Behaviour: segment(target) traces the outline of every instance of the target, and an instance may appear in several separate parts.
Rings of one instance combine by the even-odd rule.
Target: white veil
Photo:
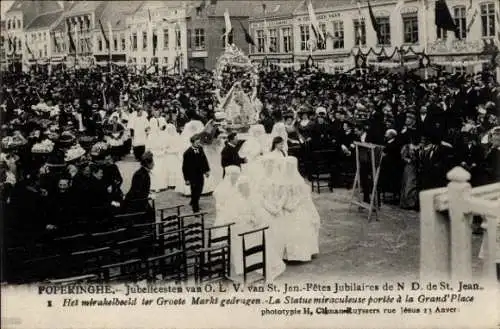
[[[204,126],[202,122],[198,120],[192,120],[185,124],[185,125],[180,136],[181,140],[183,144],[183,149],[182,151],[186,150],[190,145],[190,139],[193,135],[201,133],[204,129]]]
[[[260,124],[256,124],[251,126],[249,130],[249,136],[247,140],[243,144],[239,152],[240,157],[246,158],[250,161],[253,160],[266,151],[265,146],[265,142],[264,138],[266,137],[264,126]]]

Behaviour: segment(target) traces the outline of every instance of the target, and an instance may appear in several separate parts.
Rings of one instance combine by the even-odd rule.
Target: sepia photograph
[[[500,278],[500,1],[496,0],[366,0],[30,1],[1,1],[0,42],[0,109],[1,271],[2,301],[2,321],[6,328],[24,328],[33,309],[21,304],[31,297],[45,313],[90,306],[149,305],[141,294],[149,295],[156,309],[179,307],[188,319],[206,304],[217,305],[217,312],[232,318],[233,327],[264,327],[268,315],[296,318],[320,313],[323,322],[347,318],[336,314],[446,313],[451,319],[479,299],[474,293],[493,292],[489,307],[497,306]],[[255,311],[256,322],[230,313],[237,303]],[[277,304],[301,304],[300,309],[280,310],[270,307]],[[484,321],[499,324],[498,314],[484,312]],[[190,327],[189,322],[170,321],[167,327]],[[403,303],[391,310],[365,307]],[[379,327],[366,316],[363,328]],[[71,328],[91,328],[82,319]],[[109,324],[101,313],[92,323]],[[401,327],[403,317],[384,323]],[[415,295],[399,295],[395,292],[422,291]],[[56,329],[58,315],[50,313]],[[121,322],[116,327],[140,325]],[[293,322],[275,325],[290,328]],[[210,326],[209,321],[191,327]],[[314,328],[314,322],[300,326]]]

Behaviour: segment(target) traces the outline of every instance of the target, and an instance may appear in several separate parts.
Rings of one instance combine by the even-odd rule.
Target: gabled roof
[[[87,13],[91,13],[95,12],[96,16],[100,16],[104,7],[105,6],[107,2],[105,1],[77,1],[71,8],[67,13],[67,16],[72,16]]]
[[[17,0],[13,2],[10,7],[6,12],[7,13],[13,12],[16,11],[22,11],[25,7],[28,1],[25,1]]]
[[[110,22],[113,29],[126,29],[126,21],[127,15],[135,13],[138,7],[142,6],[142,1],[109,1],[104,8],[100,16],[96,16],[97,21],[100,19],[104,26],[106,27],[108,22]]]
[[[187,7],[187,8],[191,7],[196,6],[196,4],[201,2],[203,2],[199,0],[197,1],[184,1],[169,0],[165,1],[141,1],[141,3],[132,14],[134,14],[142,10],[146,10],[151,7],[152,8],[178,8]]]
[[[254,10],[255,14],[250,16],[251,19],[255,19],[275,17],[289,16],[293,14],[298,7],[305,1],[302,0],[292,0],[288,1],[254,1],[260,5]],[[265,13],[264,10],[264,3],[265,5]]]
[[[196,1],[191,7],[188,16],[193,16],[197,7],[202,7],[208,17],[223,17],[226,9],[231,17],[252,17],[264,14],[263,13],[263,7],[264,3],[268,12],[281,12],[292,6],[294,9],[300,1],[288,0],[290,1],[258,1],[260,0],[244,1],[218,0],[214,5],[209,1]]]
[[[313,8],[316,10],[336,8],[343,9],[355,8],[356,9],[358,8],[357,1],[349,0],[312,0]],[[295,13],[307,13],[307,2],[301,1],[298,7],[296,8]],[[396,0],[371,0],[370,3],[373,6],[382,3],[396,3]],[[360,1],[361,8],[367,8],[367,1]]]
[[[26,31],[27,31],[44,28],[48,28],[58,21],[58,19],[62,16],[63,12],[64,11],[58,11],[56,12],[44,14],[38,16],[26,27]]]

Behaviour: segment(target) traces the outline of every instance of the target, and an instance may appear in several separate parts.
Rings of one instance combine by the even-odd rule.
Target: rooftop
[[[49,13],[43,14],[36,17],[26,28],[27,31],[32,30],[43,28],[48,28],[53,24],[62,16],[63,12],[61,9],[60,11]]]
[[[259,1],[259,6],[250,17],[253,19],[268,18],[274,17],[287,16],[292,15],[295,11],[303,2],[303,0],[295,0],[291,1]],[[264,9],[264,3],[265,5],[265,12]]]
[[[62,9],[58,1],[27,1],[17,0],[12,3],[10,7],[6,12],[7,13],[18,11],[23,11],[27,9],[32,6],[36,6],[39,14],[47,13],[50,12],[54,12]]]
[[[105,27],[109,21],[113,29],[122,29],[126,28],[126,16],[135,12],[138,8],[142,6],[142,2],[138,1],[110,1],[106,3],[100,16],[97,17],[97,21],[100,19]]]

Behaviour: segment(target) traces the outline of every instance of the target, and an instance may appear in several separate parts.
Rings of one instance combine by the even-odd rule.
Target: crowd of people
[[[225,213],[223,204],[230,199],[220,195],[235,195],[235,202],[274,202],[267,215],[254,213],[258,207],[237,207],[252,223],[255,218],[302,217],[301,213],[312,209],[302,180],[298,177],[298,168],[307,161],[308,152],[327,149],[334,151],[331,159],[332,187],[337,186],[340,173],[356,167],[354,141],[384,145],[380,171],[379,192],[392,194],[392,200],[405,209],[418,209],[418,191],[446,185],[446,171],[459,164],[471,173],[473,186],[498,181],[499,175],[500,130],[499,125],[500,89],[492,74],[440,74],[426,80],[417,75],[377,71],[332,75],[310,67],[297,71],[261,70],[255,96],[259,101],[259,122],[248,130],[244,141],[224,130],[223,118],[217,116],[221,90],[216,90],[213,73],[192,68],[180,75],[132,74],[125,68],[117,68],[111,73],[97,67],[84,70],[53,72],[50,76],[44,73],[3,73],[1,92],[2,152],[0,165],[1,171],[2,205],[5,216],[5,228],[12,231],[11,239],[27,239],[56,230],[72,230],[70,218],[89,211],[112,212],[132,207],[131,200],[146,199],[149,193],[171,188],[185,195],[191,195],[193,211],[199,211],[199,196],[215,191],[221,221],[233,220],[236,214]],[[123,179],[117,162],[130,154],[141,163],[141,171],[134,174],[130,191],[121,191]],[[283,254],[275,259],[308,259],[317,252],[317,238],[316,247],[290,246],[280,238]],[[289,199],[263,198],[262,186],[282,184],[279,188],[291,190]],[[364,201],[369,200],[371,175],[367,163],[361,161],[361,177]],[[208,158],[201,179],[197,181],[188,177],[193,163],[199,166],[198,149]],[[266,156],[271,149],[278,149],[284,160],[278,165],[270,164],[276,156]],[[298,232],[308,230],[293,230],[288,241],[296,241]],[[224,74],[224,82],[235,78],[229,69]],[[310,227],[317,227],[317,219]],[[87,225],[98,226],[97,221]]]

